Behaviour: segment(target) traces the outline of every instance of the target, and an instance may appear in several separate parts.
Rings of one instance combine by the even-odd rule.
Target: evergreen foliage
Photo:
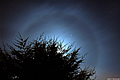
[[[77,56],[79,51],[81,47],[72,51],[68,53],[68,51],[70,51],[73,46],[74,43],[65,48],[67,44],[65,45],[61,44],[64,42],[61,42],[57,41],[58,37],[53,39],[52,38],[50,39],[43,38],[43,35],[44,33],[41,34],[39,38],[30,42],[27,42],[29,37],[24,40],[21,35],[20,32],[18,36],[17,36],[19,40],[15,40],[17,41],[12,44],[14,44],[16,48],[13,47],[7,44],[11,51],[9,52],[8,53],[3,42],[4,49],[4,53],[0,47],[0,80],[91,80],[93,79],[89,78],[95,74],[95,69],[89,69],[89,67],[85,67],[84,69],[81,69],[79,65],[84,61],[84,56],[85,58],[86,54],[79,57]],[[12,55],[14,57],[11,57],[10,52]],[[59,53],[58,51],[59,49]]]

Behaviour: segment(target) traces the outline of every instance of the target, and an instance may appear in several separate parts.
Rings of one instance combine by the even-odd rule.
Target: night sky
[[[2,47],[2,41],[11,45],[13,41],[14,43],[16,38],[17,39],[18,32],[20,32],[23,37],[24,38],[25,38],[29,37],[29,41],[36,39],[39,37],[42,32],[45,32],[44,35],[54,37],[54,34],[56,37],[61,36],[57,39],[59,40],[64,40],[64,44],[71,42],[68,44],[70,44],[75,41],[74,47],[78,48],[81,47],[80,53],[84,54],[88,52],[88,54],[85,58],[85,63],[84,63],[80,65],[84,67],[85,65],[90,66],[91,69],[93,69],[95,65],[95,67],[97,76],[97,80],[106,80],[108,76],[109,77],[119,77],[120,79],[120,1],[95,1],[86,1],[88,0],[82,1],[74,1],[68,2],[64,0],[62,1],[52,1],[48,2],[48,1],[43,2],[29,1],[23,1],[19,2],[15,1],[8,1],[10,2],[5,1],[0,3],[0,47]]]

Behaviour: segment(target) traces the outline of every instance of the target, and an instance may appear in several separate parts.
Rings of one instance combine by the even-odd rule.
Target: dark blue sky
[[[89,1],[85,0],[87,1],[76,1],[68,2],[64,1],[58,2],[53,1],[49,2],[33,2],[21,1],[23,2],[12,1],[6,2],[8,1],[1,2],[0,15],[0,21],[1,19],[0,28],[0,45],[2,48],[2,41],[6,43],[12,44],[17,38],[18,32],[20,32],[24,38],[30,37],[29,40],[32,40],[38,38],[41,33],[45,31],[44,35],[49,36],[47,35],[54,37],[54,34],[56,37],[60,35],[59,39],[64,41],[65,44],[69,42],[71,43],[75,41],[74,47],[82,47],[80,51],[80,53],[84,54],[88,52],[88,54],[85,58],[85,62],[82,66],[84,67],[84,65],[90,66],[90,68],[92,68],[96,65],[97,80],[106,80],[108,76],[109,77],[120,77],[120,2],[118,1],[101,1],[103,2],[97,1]]]

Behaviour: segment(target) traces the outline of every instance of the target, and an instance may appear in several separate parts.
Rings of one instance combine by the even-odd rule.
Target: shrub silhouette
[[[90,76],[93,76],[95,73],[95,69],[89,69],[89,67],[84,67],[86,68],[82,69],[79,67],[80,63],[82,63],[86,54],[79,57],[77,56],[79,51],[81,47],[70,52],[69,52],[73,46],[74,43],[65,48],[67,44],[65,45],[61,44],[64,42],[57,41],[58,37],[53,39],[52,38],[50,39],[43,38],[43,32],[40,36],[40,37],[35,40],[32,41],[27,43],[28,38],[24,40],[21,35],[20,32],[18,36],[17,36],[19,40],[15,40],[17,41],[13,43],[16,47],[16,48],[13,47],[7,44],[7,45],[10,49],[10,51],[8,52],[4,43],[3,44],[4,48],[3,52],[1,48],[0,49],[0,80],[91,80]],[[10,55],[11,54],[13,55]]]

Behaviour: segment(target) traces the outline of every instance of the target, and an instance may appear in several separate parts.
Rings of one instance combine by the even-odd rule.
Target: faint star
[[[111,13],[113,12],[111,11],[110,11]]]

